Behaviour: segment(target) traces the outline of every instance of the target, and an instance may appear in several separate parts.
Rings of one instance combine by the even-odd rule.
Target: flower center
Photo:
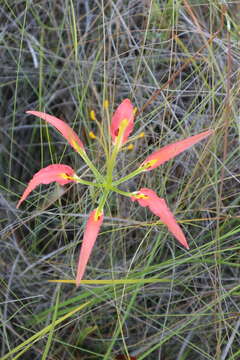
[[[149,196],[142,193],[137,193],[139,194],[134,194],[134,197],[137,199],[148,199],[149,197]]]
[[[157,159],[153,159],[151,160],[150,160],[142,164],[141,164],[140,168],[141,167],[145,170],[147,170],[151,168],[157,161]]]

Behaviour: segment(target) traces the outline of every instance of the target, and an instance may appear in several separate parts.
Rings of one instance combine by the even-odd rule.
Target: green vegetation
[[[56,1],[3,0],[1,7],[0,59],[1,75],[0,96],[1,100],[0,155],[1,164],[0,187],[1,256],[0,261],[0,359],[114,360],[118,354],[149,360],[239,360],[240,267],[239,263],[240,243],[239,202],[240,198],[239,105],[239,41],[240,1],[151,0],[147,1],[60,0]],[[86,283],[77,288],[70,281],[60,284],[49,280],[73,280],[87,216],[97,205],[99,188],[68,184],[63,188],[56,184],[38,187],[18,211],[16,205],[27,183],[39,169],[52,163],[70,164],[85,181],[93,181],[92,173],[62,137],[42,120],[25,115],[26,110],[44,111],[65,120],[79,135],[91,160],[98,170],[104,171],[105,155],[99,142],[111,118],[112,113],[124,98],[129,98],[138,108],[134,134],[146,133],[133,142],[133,149],[126,148],[118,155],[115,179],[129,175],[154,149],[212,128],[215,134],[151,172],[142,174],[119,185],[122,191],[130,192],[143,187],[151,188],[166,200],[186,234],[190,250],[185,250],[151,212],[118,194],[108,199],[105,209],[105,217],[84,277]],[[96,120],[91,119],[90,110],[95,110]],[[102,106],[107,98],[110,108]],[[97,140],[88,135],[92,130]]]

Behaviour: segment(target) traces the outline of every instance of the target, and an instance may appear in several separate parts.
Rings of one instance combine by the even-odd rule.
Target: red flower
[[[84,151],[84,147],[81,141],[76,133],[68,124],[54,116],[41,112],[37,111],[27,111],[26,114],[31,114],[37,116],[46,121],[56,128],[68,142],[74,149],[74,150],[78,152],[82,150]]]
[[[110,157],[107,164],[107,172],[106,176],[102,176],[95,167],[91,161],[86,155],[83,145],[77,134],[63,121],[55,117],[39,111],[27,111],[27,113],[37,116],[49,123],[57,129],[74,149],[80,154],[96,177],[97,183],[93,183],[79,179],[72,168],[70,166],[59,164],[51,165],[37,172],[27,186],[17,205],[18,208],[31,192],[40,184],[48,184],[52,182],[57,182],[62,185],[72,182],[79,182],[95,186],[102,187],[103,193],[99,201],[99,207],[91,212],[87,222],[84,234],[78,262],[76,280],[76,285],[79,286],[83,277],[88,261],[103,221],[103,209],[110,191],[113,190],[127,196],[131,196],[132,201],[138,201],[141,206],[148,207],[166,225],[169,230],[175,237],[185,248],[190,249],[184,234],[167,205],[164,199],[158,197],[154,191],[146,188],[143,188],[133,194],[124,192],[116,188],[116,186],[142,172],[151,170],[171,159],[213,133],[213,131],[209,130],[188,138],[163,147],[148,156],[141,166],[130,174],[115,182],[113,180],[113,173],[117,155],[122,145],[126,143],[134,127],[134,109],[133,105],[129,99],[124,99],[117,108],[112,117],[110,132],[114,146]],[[125,357],[125,355],[118,355],[119,359]]]
[[[134,108],[130,100],[126,99],[122,101],[122,102],[118,107],[113,115],[111,125],[111,130],[110,128],[112,138],[115,145],[117,137],[119,134],[120,126],[123,126],[124,128],[121,144],[121,145],[127,142],[128,137],[132,131],[134,126]]]
[[[94,245],[100,229],[101,225],[103,221],[103,213],[98,214],[98,209],[96,209],[91,212],[87,222],[84,234],[81,248],[78,263],[76,281],[76,285],[79,286],[82,278],[84,274],[88,260],[92,251]]]
[[[210,130],[203,132],[180,141],[167,145],[151,154],[146,159],[141,165],[141,167],[146,167],[145,170],[148,171],[153,169],[173,158],[179,154],[192,146],[203,139],[207,137],[214,132],[212,131],[214,130]]]
[[[166,225],[169,230],[175,237],[185,248],[189,249],[185,236],[180,227],[177,223],[172,213],[168,207],[164,199],[157,196],[157,195],[152,189],[143,188],[138,191],[131,197],[132,201],[137,200],[141,206],[145,207],[149,207],[149,208],[155,215],[159,217],[162,222]]]
[[[72,182],[75,180],[73,178],[71,179],[67,177],[74,177],[75,173],[73,169],[70,166],[61,164],[53,164],[43,168],[35,174],[28,184],[28,185],[21,197],[17,205],[17,209],[21,204],[27,197],[38,185],[43,184],[48,184],[52,182],[57,182],[61,185],[64,185],[70,182]]]

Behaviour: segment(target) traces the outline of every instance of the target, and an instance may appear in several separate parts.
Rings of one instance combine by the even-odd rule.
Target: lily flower
[[[75,151],[79,152],[83,151],[84,153],[84,147],[81,141],[75,131],[66,123],[60,119],[54,116],[47,114],[43,112],[35,111],[28,111],[25,113],[30,114],[39,117],[49,123],[57,129],[68,142],[74,149]]]
[[[27,187],[23,193],[16,207],[17,207],[18,209],[21,204],[36,187],[41,184],[48,184],[52,182],[56,182],[63,186],[64,185],[71,182],[75,182],[74,177],[76,175],[74,171],[70,166],[61,164],[52,164],[38,171],[29,182]]]
[[[121,127],[124,127],[121,141],[121,145],[125,144],[129,136],[133,129],[134,125],[134,109],[133,105],[129,99],[126,99],[122,101],[122,102],[118,107],[112,117],[111,128],[110,130],[113,142],[115,145]]]
[[[131,198],[132,202],[137,200],[140,205],[144,207],[149,207],[153,214],[159,217],[162,222],[166,225],[168,229],[175,237],[185,248],[189,249],[187,241],[183,232],[180,227],[177,223],[172,213],[168,207],[165,200],[162,198],[158,197],[156,193],[152,190],[147,188],[141,188],[140,190],[134,193]]]
[[[141,164],[140,168],[144,168],[145,171],[149,171],[155,168],[178,155],[189,148],[210,135],[213,133],[213,130],[209,130],[204,132],[203,132],[180,141],[167,145],[148,156],[145,161]]]
[[[143,188],[133,193],[128,193],[117,188],[118,185],[130,179],[144,171],[149,171],[153,169],[178,155],[200,141],[211,135],[213,131],[209,130],[163,147],[149,155],[137,170],[113,182],[114,168],[119,150],[127,141],[134,127],[134,118],[135,110],[132,103],[129,99],[124,99],[113,114],[110,129],[113,145],[107,161],[107,170],[104,177],[97,169],[86,154],[82,143],[75,131],[71,128],[63,121],[53,116],[37,111],[27,111],[27,113],[39,117],[49,123],[57,129],[74,149],[83,159],[92,171],[98,183],[81,180],[70,166],[59,164],[50,165],[42,169],[35,174],[22,195],[17,205],[17,209],[21,204],[36,187],[41,184],[48,184],[52,182],[56,182],[62,185],[72,182],[81,183],[87,185],[96,186],[102,188],[101,197],[99,198],[98,207],[90,213],[85,229],[77,267],[76,283],[77,287],[81,282],[91,253],[103,221],[103,210],[110,192],[114,191],[123,195],[130,197],[132,201],[137,201],[142,207],[148,207],[153,214],[159,217],[176,239],[187,249],[189,249],[188,243],[182,230],[175,220],[174,216],[163,198],[161,198],[151,189]],[[108,110],[108,102],[104,101],[104,109]],[[144,133],[140,133],[135,139],[144,136]],[[95,113],[92,113],[91,118],[95,120]],[[92,137],[96,136],[93,134],[88,134]]]
[[[103,221],[103,213],[101,212],[99,213],[98,209],[96,209],[91,212],[87,222],[84,234],[81,248],[78,262],[77,271],[76,282],[76,286],[79,286],[82,278],[85,272],[86,266],[88,261],[94,245],[100,229],[101,225]]]

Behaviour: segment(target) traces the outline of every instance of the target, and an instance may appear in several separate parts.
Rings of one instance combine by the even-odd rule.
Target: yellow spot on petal
[[[134,194],[134,197],[137,199],[147,199],[150,197],[142,193],[137,193],[139,194]]]
[[[91,110],[90,112],[90,116],[91,120],[96,121],[96,115],[94,110]]]
[[[122,120],[120,124],[118,129],[115,132],[115,136],[116,136],[114,141],[114,145],[116,145],[119,150],[122,144],[122,140],[124,135],[124,131],[125,131],[129,123],[129,120],[125,118],[125,119]]]
[[[94,215],[94,221],[98,221],[101,216],[103,213],[102,211],[99,211],[99,208],[97,208]]]
[[[157,159],[153,159],[151,160],[150,160],[142,164],[140,167],[142,167],[142,168],[147,170],[148,169],[152,167],[157,161]]]
[[[92,139],[96,139],[97,138],[95,134],[91,131],[89,133],[89,137]]]
[[[65,173],[61,173],[58,175],[64,179],[70,180],[74,180],[75,179],[74,176],[70,176]]]
[[[119,130],[123,130],[123,132],[128,125],[129,121],[128,119],[123,119],[120,124],[119,129]]]
[[[108,100],[104,100],[103,105],[103,106],[106,111],[109,107],[109,101]]]

